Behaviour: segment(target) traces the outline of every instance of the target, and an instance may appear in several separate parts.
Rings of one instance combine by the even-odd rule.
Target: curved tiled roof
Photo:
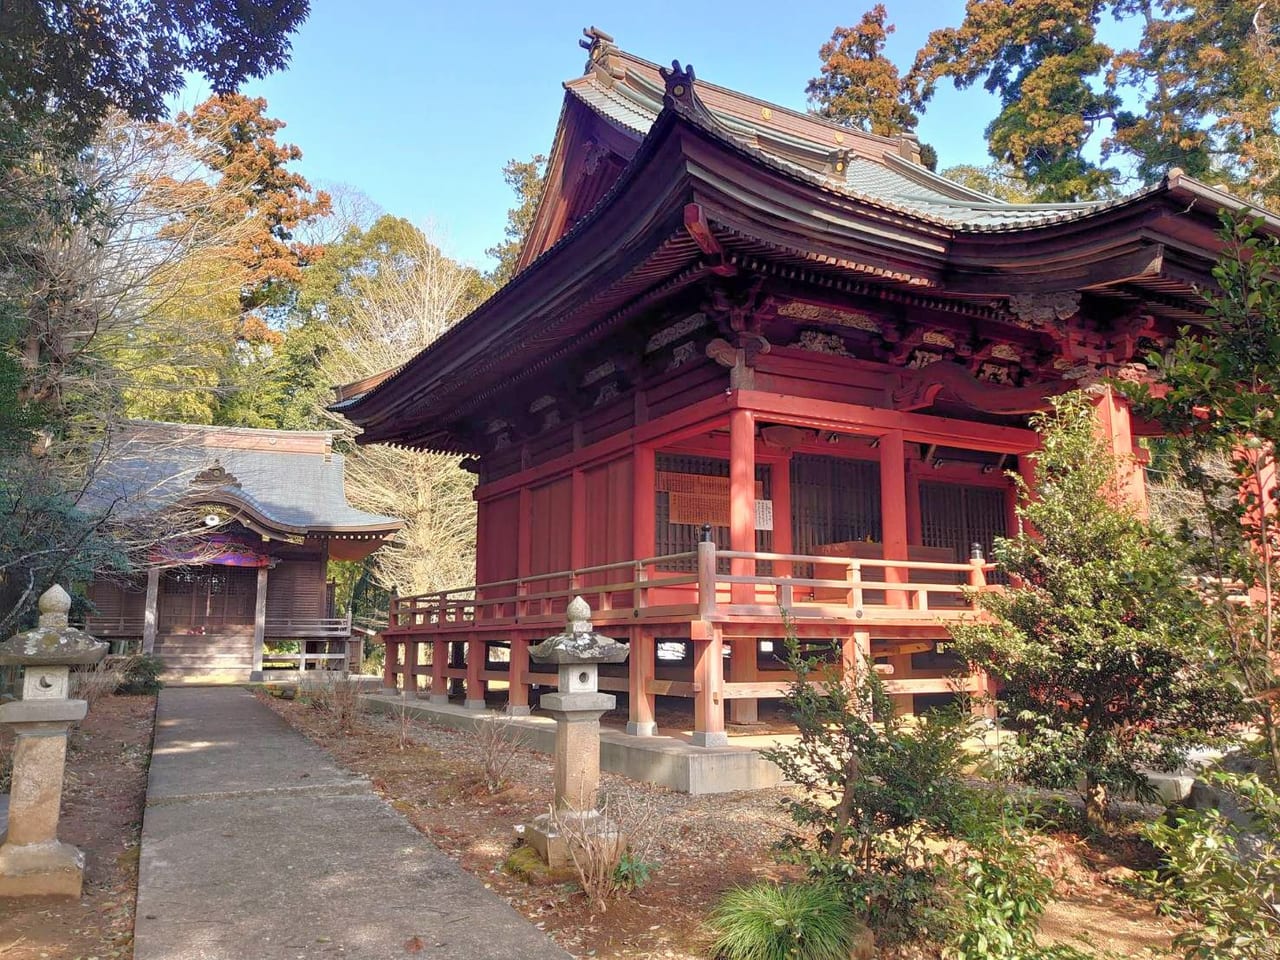
[[[80,502],[89,511],[111,507],[124,516],[163,509],[181,501],[189,505],[205,503],[244,508],[263,525],[291,535],[333,535],[390,532],[403,525],[399,519],[358,510],[347,502],[344,487],[344,459],[330,450],[333,433],[265,430],[133,421],[122,436],[112,442],[109,457]],[[223,483],[205,479],[210,468],[220,468],[227,474]]]
[[[887,206],[957,230],[989,231],[1042,225],[1081,217],[1106,205],[1106,201],[1045,204],[1015,204],[999,200],[949,180],[901,156],[902,141],[845,128],[824,119],[760,101],[698,79],[697,86],[701,100],[724,134],[730,135],[741,146],[758,153],[793,174],[820,181],[825,186],[854,199]],[[613,73],[597,67],[564,84],[567,93],[608,121],[643,138],[662,112],[664,87],[654,64],[614,48],[609,53]],[[849,147],[850,157],[843,177],[817,170],[818,163],[841,147]],[[789,129],[781,129],[777,123],[743,117],[747,104],[790,119]],[[810,165],[798,160],[800,156],[811,157]]]

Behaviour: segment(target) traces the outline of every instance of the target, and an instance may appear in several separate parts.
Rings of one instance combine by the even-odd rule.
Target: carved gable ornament
[[[223,467],[216,459],[213,464],[196,474],[191,481],[192,486],[206,486],[211,487],[220,486],[241,487],[240,481]]]
[[[1060,291],[1047,293],[1011,294],[1008,301],[1008,310],[1016,325],[1032,330],[1053,326],[1069,319],[1078,313],[1081,299],[1080,293],[1076,291]]]
[[[881,328],[881,321],[872,314],[859,311],[845,310],[794,301],[783,304],[777,311],[778,315],[794,319],[840,326],[872,332],[878,332]]]

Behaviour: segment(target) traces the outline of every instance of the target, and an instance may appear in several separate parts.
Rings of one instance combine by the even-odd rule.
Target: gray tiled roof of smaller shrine
[[[110,456],[81,501],[81,507],[91,511],[112,508],[126,516],[160,510],[184,500],[189,504],[218,502],[231,507],[242,505],[268,525],[293,533],[355,533],[395,529],[402,523],[396,518],[359,510],[347,502],[344,485],[344,458],[329,451],[325,434],[184,425],[134,421],[124,436],[113,442]]]

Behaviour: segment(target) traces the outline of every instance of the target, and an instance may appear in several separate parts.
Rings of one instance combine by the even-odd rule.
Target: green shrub
[[[1062,946],[1043,947],[1036,943],[1037,924],[1053,897],[1053,881],[1036,860],[1035,840],[1036,833],[1032,811],[1019,801],[1000,794],[977,796],[971,817],[962,832],[965,843],[957,848],[950,911],[950,936],[942,954],[949,960],[1072,960],[1090,955],[1074,948]]]
[[[1280,956],[1280,847],[1280,794],[1253,775],[1245,776],[1221,772],[1209,775],[1208,780],[1236,797],[1253,818],[1252,828],[1247,833],[1217,810],[1181,812],[1148,826],[1147,837],[1165,856],[1166,870],[1154,879],[1173,904],[1189,913],[1197,924],[1178,935],[1173,944],[1190,960],[1277,960]]]
[[[650,881],[654,867],[653,863],[645,860],[640,856],[628,849],[622,855],[614,871],[614,878],[619,888],[631,891],[637,890],[644,886]]]
[[[825,884],[762,884],[736,889],[726,894],[712,914],[711,923],[718,935],[713,946],[713,955],[724,960],[848,960],[863,928],[836,888]]]
[[[162,660],[154,655],[142,654],[130,658],[124,663],[123,678],[115,692],[120,695],[155,695],[163,685],[159,678],[164,668]]]
[[[972,791],[963,783],[963,747],[972,719],[956,709],[919,717],[910,729],[893,715],[891,701],[873,672],[857,683],[840,676],[836,666],[817,657],[804,656],[794,638],[787,640],[787,663],[797,676],[784,700],[800,734],[794,742],[762,751],[801,792],[783,803],[798,829],[778,847],[781,859],[804,866],[812,879],[837,885],[847,903],[859,906],[878,938],[888,943],[943,935],[949,872],[939,842],[951,837],[972,808]]]

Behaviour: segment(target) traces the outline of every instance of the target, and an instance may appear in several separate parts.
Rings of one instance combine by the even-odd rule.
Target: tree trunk
[[[1102,833],[1107,832],[1107,787],[1090,777],[1086,780],[1085,805],[1086,821],[1091,830]]]

